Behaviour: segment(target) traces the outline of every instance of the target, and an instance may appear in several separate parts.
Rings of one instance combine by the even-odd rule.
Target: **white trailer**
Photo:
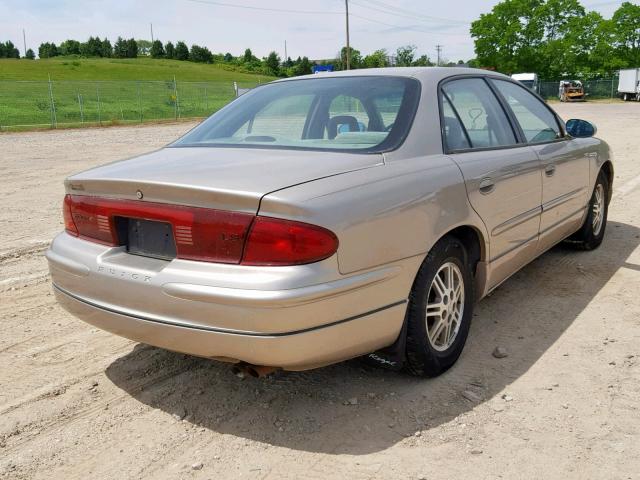
[[[538,75],[535,73],[517,73],[511,75],[511,78],[518,81],[530,89],[537,93],[539,88],[538,79]]]
[[[619,75],[618,93],[625,101],[632,100],[640,101],[640,68],[630,69],[620,70]]]

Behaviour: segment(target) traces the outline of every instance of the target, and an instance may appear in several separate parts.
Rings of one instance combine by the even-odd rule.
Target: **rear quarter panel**
[[[487,239],[484,224],[470,207],[460,170],[450,159],[441,154],[403,159],[358,172],[352,172],[299,185],[272,193],[263,198],[259,211],[261,215],[282,217],[321,225],[335,232],[339,239],[338,259],[340,273],[346,274],[413,257],[423,257],[440,237],[459,225],[473,225]],[[483,253],[488,248],[486,244],[481,246]]]

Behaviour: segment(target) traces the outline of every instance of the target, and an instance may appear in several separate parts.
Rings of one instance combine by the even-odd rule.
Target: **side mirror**
[[[567,133],[573,137],[580,138],[585,138],[592,137],[597,133],[597,128],[593,124],[588,121],[579,119],[571,119],[566,122],[566,129]]]

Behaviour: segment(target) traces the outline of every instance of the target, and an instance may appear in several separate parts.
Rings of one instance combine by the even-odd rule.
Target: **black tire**
[[[463,349],[469,331],[474,305],[474,285],[471,267],[468,263],[468,256],[464,245],[456,238],[452,236],[444,236],[431,250],[423,262],[414,281],[409,300],[407,323],[406,356],[405,369],[410,373],[417,376],[435,377],[450,368],[458,359]],[[448,308],[455,308],[455,305],[461,305],[463,309],[456,336],[451,335],[451,345],[440,345],[440,349],[436,348],[429,339],[427,333],[428,323],[426,315],[426,310],[430,295],[433,295],[432,284],[436,275],[443,266],[452,264],[456,266],[461,277],[464,295],[464,301],[455,303],[448,299]]]
[[[602,243],[605,233],[608,215],[609,185],[608,178],[604,172],[600,171],[597,178],[593,193],[588,206],[588,212],[581,228],[568,239],[570,244],[575,247],[582,250],[592,250],[598,247]],[[602,215],[601,223],[598,229],[595,228],[594,221],[595,213],[594,206],[597,202],[597,191],[601,188],[600,194],[603,196]]]

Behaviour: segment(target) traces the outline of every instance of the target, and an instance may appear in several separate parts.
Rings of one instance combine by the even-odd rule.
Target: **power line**
[[[467,25],[471,23],[471,21],[454,19],[432,16],[409,10],[401,8],[396,5],[391,5],[386,3],[379,0],[368,0],[368,2],[386,9],[392,12],[401,12],[407,15],[411,18],[420,17],[436,21],[446,22]]]
[[[411,15],[400,13],[393,12],[361,3],[352,1],[353,4],[363,8],[365,8],[386,14],[409,19],[420,22],[428,23],[432,23],[435,21],[432,19],[421,19]],[[456,26],[462,26],[467,24],[460,24]]]
[[[195,3],[207,4],[220,6],[234,8],[262,11],[281,13],[309,14],[318,15],[326,14],[327,15],[342,15],[342,12],[321,11],[301,10],[283,9],[263,7],[258,7],[246,5],[241,5],[209,0],[185,0]]]
[[[363,20],[397,29],[407,30],[421,33],[425,33],[437,35],[442,35],[459,36],[462,34],[460,33],[444,32],[431,30],[414,26],[403,26],[389,23],[369,18],[358,14],[350,13],[350,17],[355,17]]]

